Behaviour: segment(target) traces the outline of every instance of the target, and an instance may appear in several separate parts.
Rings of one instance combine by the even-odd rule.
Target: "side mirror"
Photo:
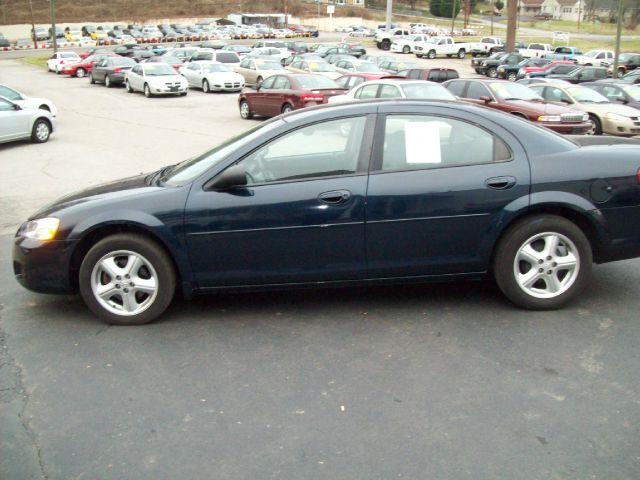
[[[247,175],[244,167],[240,165],[236,165],[228,168],[219,175],[205,185],[205,190],[226,190],[236,187],[247,186]]]
[[[491,102],[493,100],[488,96],[480,96],[479,99],[480,100],[484,102],[486,104]]]
[[[16,104],[14,104],[13,107],[13,109],[17,111],[22,110],[22,107],[20,105]]]

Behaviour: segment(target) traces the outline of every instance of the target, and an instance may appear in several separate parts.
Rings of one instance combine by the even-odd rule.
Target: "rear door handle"
[[[322,193],[317,197],[321,202],[329,204],[337,204],[344,203],[351,198],[351,193],[347,190],[337,190],[333,191],[330,191]]]
[[[517,181],[516,177],[508,176],[502,176],[498,177],[492,177],[485,180],[485,185],[489,188],[496,190],[506,190],[511,188],[516,185]]]

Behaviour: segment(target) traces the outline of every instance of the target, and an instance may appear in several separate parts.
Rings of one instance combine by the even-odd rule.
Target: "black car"
[[[482,62],[476,70],[477,73],[483,74],[491,78],[497,78],[499,74],[498,70],[500,66],[506,67],[507,66],[517,66],[525,58],[520,54],[516,52],[507,53],[502,57],[494,59],[490,57],[482,61]]]
[[[573,84],[578,84],[595,81],[607,78],[607,69],[603,67],[584,66],[586,67],[579,67],[567,74],[550,74],[546,76],[546,78],[558,80],[563,80]]]
[[[585,83],[581,85],[594,90],[606,97],[609,101],[624,104],[637,109],[640,109],[640,86],[627,83],[617,82],[619,83],[592,82],[594,83]]]
[[[13,271],[18,282],[36,292],[66,294],[78,291],[89,308],[108,323],[123,325],[146,324],[161,315],[177,292],[188,298],[196,294],[225,291],[386,284],[494,277],[500,289],[515,305],[532,310],[557,309],[568,303],[587,285],[592,264],[640,257],[640,189],[637,176],[640,147],[615,138],[607,138],[607,147],[593,146],[589,136],[570,140],[509,114],[461,103],[405,100],[360,102],[308,108],[269,120],[190,160],[149,173],[98,186],[64,197],[37,211],[20,226],[13,240]],[[605,288],[591,290],[590,295],[609,296]]]
[[[143,49],[137,44],[124,44],[115,47],[113,51],[118,55],[125,57],[132,57],[135,51]]]
[[[532,58],[528,59],[523,59],[520,63],[516,64],[504,64],[499,66],[497,72],[499,78],[503,78],[512,81],[516,81],[518,78],[518,73],[521,68],[530,67],[542,67],[549,64],[550,60],[545,59],[541,58]]]
[[[572,63],[557,63],[541,71],[530,72],[525,74],[524,78],[543,78],[553,74],[562,75],[568,74],[581,67],[576,64]]]
[[[89,74],[89,80],[91,84],[100,83],[104,83],[108,88],[116,85],[120,85],[124,83],[124,76],[125,72],[137,64],[135,60],[127,57],[105,57],[93,66]]]
[[[354,56],[359,59],[362,55],[366,55],[366,48],[359,44],[342,43],[338,43],[337,47],[346,49],[349,53],[349,54]]]
[[[287,41],[289,42],[285,42],[286,48],[287,48],[292,52],[295,54],[303,54],[308,52],[309,50],[308,46],[306,43],[297,41]]]
[[[640,54],[634,53],[624,53],[619,56],[618,61],[618,77],[622,77],[627,73],[634,70],[640,66]],[[611,64],[609,67],[609,73],[613,74],[612,70],[613,66]]]
[[[471,61],[471,67],[479,74],[485,74],[487,69],[485,68],[486,62],[490,62],[496,66],[496,70],[497,72],[497,67],[501,64],[501,60],[505,58],[508,54],[505,52],[497,52],[492,54],[486,58],[480,58],[474,57]]]
[[[319,56],[323,58],[332,55],[348,55],[353,56],[347,48],[337,47],[323,47],[319,48],[314,52]]]

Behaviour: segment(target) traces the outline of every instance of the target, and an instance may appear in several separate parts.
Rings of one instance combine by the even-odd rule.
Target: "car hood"
[[[540,115],[558,115],[568,113],[572,113],[572,110],[566,107],[559,104],[549,103],[536,102],[523,100],[510,100],[512,101],[504,102],[511,105],[518,106],[539,112]]]
[[[213,73],[208,73],[203,76],[211,81],[228,82],[237,82],[244,81],[244,77],[237,73],[233,72],[219,72],[215,73],[211,72]]]
[[[51,215],[61,210],[69,208],[96,200],[102,200],[108,197],[124,197],[136,193],[140,193],[141,190],[156,190],[163,187],[150,186],[145,182],[146,175],[140,175],[126,178],[88,188],[71,194],[58,199],[44,207],[32,215],[29,219],[40,218]]]
[[[145,77],[146,81],[153,84],[163,84],[167,82],[183,82],[185,81],[184,77],[178,74],[173,75],[165,75],[159,76],[153,77],[155,76],[149,76]]]

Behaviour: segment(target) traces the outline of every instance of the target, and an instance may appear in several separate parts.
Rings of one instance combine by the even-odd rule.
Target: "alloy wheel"
[[[37,124],[36,128],[35,133],[38,140],[42,142],[46,141],[50,135],[50,131],[49,127],[46,122],[43,121]]]

